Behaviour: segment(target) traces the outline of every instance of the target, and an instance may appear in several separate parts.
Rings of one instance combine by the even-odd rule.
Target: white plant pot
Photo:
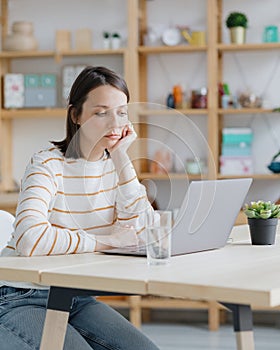
[[[243,27],[232,27],[234,28],[230,28],[230,33],[231,43],[236,44],[244,44],[246,40],[246,29]]]
[[[110,38],[103,38],[103,48],[106,49],[110,49],[111,45],[111,41]]]
[[[121,39],[119,38],[113,38],[115,37],[111,38],[111,48],[114,49],[119,49],[121,45]]]

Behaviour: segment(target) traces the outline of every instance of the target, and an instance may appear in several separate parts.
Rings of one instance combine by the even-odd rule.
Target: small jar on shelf
[[[192,90],[191,104],[192,108],[203,109],[207,108],[207,89],[204,87],[198,90]]]

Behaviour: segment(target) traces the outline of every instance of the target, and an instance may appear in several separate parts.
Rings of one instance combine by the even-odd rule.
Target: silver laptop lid
[[[176,255],[213,249],[223,247],[227,241],[238,214],[244,202],[247,193],[252,182],[252,179],[231,179],[227,180],[217,180],[195,181],[191,182],[175,222],[172,232],[172,255]]]

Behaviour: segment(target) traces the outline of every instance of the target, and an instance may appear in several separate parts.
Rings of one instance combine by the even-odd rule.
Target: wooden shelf
[[[118,49],[101,49],[77,51],[78,50],[64,51],[56,52],[56,55],[67,56],[85,56],[104,55],[121,55],[125,54],[126,50],[126,48],[122,48]]]
[[[27,59],[34,58],[54,57],[55,57],[55,52],[53,51],[1,51],[0,54],[0,58],[8,58],[12,59],[19,58],[29,58]]]
[[[62,108],[49,108],[39,109],[35,108],[37,109],[17,109],[5,110],[3,109],[0,111],[2,119],[12,119],[31,118],[51,118],[64,117],[66,118],[67,113],[66,109]]]
[[[268,50],[266,51],[273,50],[280,50],[280,43],[250,43],[246,44],[218,44],[217,46],[218,50],[222,52],[229,51],[259,51],[257,50],[263,51]]]
[[[103,49],[76,51],[78,50],[64,51],[39,51],[41,50],[35,51],[1,51],[0,54],[0,58],[10,58],[8,59],[25,58],[29,59],[32,58],[42,58],[47,57],[45,58],[51,57],[55,58],[58,56],[83,56],[106,55],[122,55],[126,52],[126,48],[122,48],[120,49],[109,49],[107,50]]]
[[[218,179],[224,179],[241,178],[250,178],[262,180],[279,180],[280,178],[280,174],[259,174],[241,175],[228,175],[218,174]]]
[[[178,114],[191,115],[207,115],[208,111],[207,109],[177,109],[167,108],[165,109],[161,108],[155,109],[157,108],[153,109],[142,109],[139,111],[139,115],[141,116],[158,115],[174,115]]]
[[[170,53],[181,53],[190,52],[188,53],[195,52],[206,52],[207,50],[207,46],[200,46],[182,45],[179,45],[175,46],[139,46],[138,48],[138,52],[143,55],[148,54]]]
[[[278,113],[271,109],[257,108],[240,108],[238,109],[220,109],[218,110],[218,114],[256,114],[273,113]]]

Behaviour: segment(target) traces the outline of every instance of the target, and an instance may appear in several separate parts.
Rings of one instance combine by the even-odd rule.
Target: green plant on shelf
[[[243,13],[237,12],[233,12],[229,14],[226,20],[226,25],[228,28],[241,27],[247,28],[248,24],[248,20],[246,15]]]
[[[243,210],[246,216],[251,219],[265,219],[276,218],[280,218],[280,205],[269,201],[257,200],[259,201],[253,201],[249,204],[245,204]]]
[[[103,32],[103,38],[105,39],[109,39],[110,37],[110,33],[108,32]]]

